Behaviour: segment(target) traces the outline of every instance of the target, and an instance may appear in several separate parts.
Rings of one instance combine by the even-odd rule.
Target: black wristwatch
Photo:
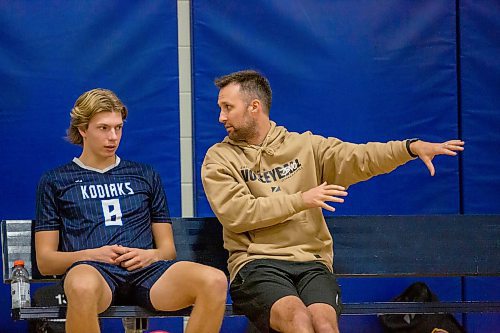
[[[414,138],[406,140],[406,148],[409,154],[412,158],[415,158],[419,156],[415,154],[411,151],[410,146],[411,143],[421,140],[418,138]]]

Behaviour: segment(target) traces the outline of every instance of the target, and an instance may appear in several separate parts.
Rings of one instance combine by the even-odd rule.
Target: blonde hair
[[[90,121],[95,114],[102,112],[120,112],[124,121],[127,117],[128,111],[124,104],[120,100],[112,91],[105,89],[97,88],[83,93],[76,101],[70,113],[70,126],[67,131],[67,138],[71,143],[83,146],[83,139],[78,129],[87,129]]]

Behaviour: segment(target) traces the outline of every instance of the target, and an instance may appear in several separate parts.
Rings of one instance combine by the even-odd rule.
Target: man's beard
[[[251,117],[248,117],[243,125],[239,128],[238,129],[234,127],[232,132],[228,134],[229,138],[234,141],[247,141],[247,142],[252,138],[256,136],[258,132],[257,129],[257,124],[255,120]]]

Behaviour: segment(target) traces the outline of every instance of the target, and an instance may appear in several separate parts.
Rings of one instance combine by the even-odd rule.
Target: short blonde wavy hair
[[[128,110],[116,95],[111,91],[106,89],[96,88],[82,94],[76,101],[70,113],[70,126],[67,131],[67,138],[69,142],[78,145],[83,146],[83,138],[78,129],[87,129],[90,121],[95,114],[102,112],[120,112],[124,121],[128,114]]]

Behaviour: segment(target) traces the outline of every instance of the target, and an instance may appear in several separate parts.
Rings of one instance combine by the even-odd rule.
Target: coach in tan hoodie
[[[341,312],[340,291],[332,271],[333,251],[332,240],[321,209],[334,210],[327,202],[343,202],[349,185],[389,172],[419,156],[434,176],[432,160],[437,154],[454,155],[463,149],[463,141],[451,140],[444,143],[430,143],[415,139],[382,143],[352,144],[333,138],[326,138],[307,132],[301,134],[290,132],[268,119],[272,96],[268,80],[256,71],[240,71],[217,79],[215,83],[220,89],[218,100],[220,111],[219,121],[226,127],[229,136],[208,150],[202,168],[202,179],[205,191],[212,209],[223,226],[224,247],[229,251],[228,263],[231,281],[231,294],[235,310],[242,312],[263,332],[275,330],[281,332],[338,332],[337,317]]]

